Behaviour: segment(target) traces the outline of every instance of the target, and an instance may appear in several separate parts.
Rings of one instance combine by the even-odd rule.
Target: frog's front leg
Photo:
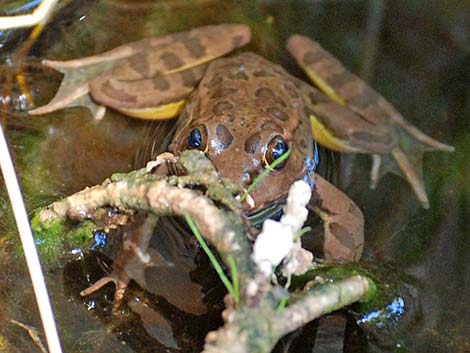
[[[324,230],[324,256],[327,261],[358,261],[362,253],[364,241],[364,218],[360,209],[347,195],[320,176],[315,173],[313,177],[314,183],[314,187],[312,197],[308,207],[317,214],[322,219]]]
[[[403,117],[389,102],[356,76],[347,70],[341,63],[317,43],[306,37],[295,35],[288,39],[287,47],[301,67],[324,94],[314,90],[312,94],[307,94],[307,108],[311,112],[310,116],[314,134],[318,135],[318,142],[336,151],[374,154],[374,162],[371,177],[373,187],[380,176],[390,171],[402,176],[410,183],[418,199],[426,209],[429,205],[421,174],[422,155],[424,151],[436,149],[446,151],[452,151],[453,147],[444,144],[426,135],[407,121]],[[325,98],[330,98],[330,104]]]
[[[131,278],[137,281],[145,281],[144,271],[146,266],[150,264],[150,257],[147,253],[151,236],[158,220],[157,216],[144,212],[137,214],[134,220],[134,226],[132,230],[123,236],[123,244],[112,265],[112,272],[81,292],[80,296],[87,296],[97,291],[107,284],[111,282],[115,283],[116,288],[114,296],[114,308],[119,307]]]
[[[147,119],[166,119],[177,116],[187,97],[194,89],[204,73],[204,64],[245,44],[250,40],[250,30],[246,25],[232,24],[200,27],[187,32],[176,33],[126,44],[101,54],[76,60],[64,61],[43,61],[45,65],[64,73],[64,78],[56,95],[50,103],[29,112],[34,115],[43,114],[67,107],[86,106],[97,115],[104,115],[104,107],[110,107],[132,117]]]

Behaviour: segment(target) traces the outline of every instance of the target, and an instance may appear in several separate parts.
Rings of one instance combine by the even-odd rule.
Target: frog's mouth
[[[253,190],[245,199],[241,204],[243,212],[247,220],[249,220],[254,227],[260,226],[265,219],[279,219],[283,212],[283,206],[285,205],[288,194],[288,190],[282,191],[277,189],[277,193],[271,195],[267,199],[266,190],[263,192],[258,192],[261,190]],[[243,196],[243,190],[241,194]]]
[[[285,202],[285,199],[283,199],[270,204],[266,206],[251,213],[249,211],[245,212],[246,217],[249,222],[255,227],[259,227],[266,219],[278,219],[282,216],[283,210],[283,206]]]

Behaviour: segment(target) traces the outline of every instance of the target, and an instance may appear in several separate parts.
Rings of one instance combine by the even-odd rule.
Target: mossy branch
[[[174,215],[191,218],[202,235],[217,251],[223,261],[236,277],[232,280],[233,286],[238,288],[239,297],[236,304],[231,294],[226,297],[226,309],[223,314],[226,324],[218,330],[207,334],[205,352],[270,352],[278,340],[287,333],[322,315],[359,300],[364,300],[369,297],[372,286],[367,278],[358,275],[325,285],[319,284],[309,290],[300,289],[283,309],[279,304],[287,295],[286,290],[278,284],[271,283],[268,277],[259,270],[252,259],[252,249],[246,233],[240,203],[235,197],[240,191],[237,186],[219,177],[211,164],[200,152],[188,151],[183,153],[177,161],[178,167],[186,171],[184,176],[159,176],[151,174],[145,169],[125,174],[115,175],[100,185],[83,190],[69,197],[54,203],[37,213],[35,224],[38,229],[40,225],[55,224],[71,219],[78,220],[93,219],[100,208],[111,207],[125,214],[131,214],[136,211],[144,211],[157,215]]]

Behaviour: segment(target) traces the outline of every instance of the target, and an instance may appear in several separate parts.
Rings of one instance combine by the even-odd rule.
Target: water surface
[[[424,160],[424,178],[431,205],[431,210],[422,210],[406,182],[394,175],[385,176],[374,191],[368,188],[370,160],[367,156],[334,156],[329,176],[359,204],[365,215],[367,244],[365,258],[378,266],[386,266],[391,276],[403,273],[412,276],[417,295],[411,318],[384,330],[358,330],[362,343],[345,349],[351,352],[466,352],[470,351],[470,331],[466,319],[470,317],[469,234],[468,224],[470,197],[468,157],[470,150],[469,131],[470,117],[470,7],[461,1],[287,1],[151,1],[108,0],[104,1],[73,1],[65,3],[26,57],[15,56],[27,31],[0,32],[0,84],[3,107],[1,118],[7,132],[29,210],[103,180],[115,171],[128,171],[135,167],[147,136],[153,134],[154,124],[129,119],[109,110],[101,122],[95,122],[84,108],[73,108],[34,118],[25,115],[25,109],[32,107],[15,82],[14,75],[23,69],[35,105],[41,105],[51,99],[60,81],[60,74],[40,66],[40,58],[67,60],[100,52],[130,41],[215,23],[236,22],[248,24],[253,29],[253,41],[245,50],[253,50],[284,66],[295,75],[305,78],[284,49],[284,41],[295,32],[314,38],[391,101],[408,120],[433,137],[457,147],[454,153],[427,153]],[[198,252],[191,239],[178,237],[173,224],[166,223],[167,241],[154,247],[169,259],[180,264],[176,269],[156,271],[156,282],[177,277],[189,286],[191,281],[199,287],[207,313],[197,312],[196,308],[181,308],[184,297],[165,298],[164,293],[145,291],[136,285],[131,286],[127,304],[117,317],[111,314],[113,289],[109,287],[91,298],[81,299],[77,293],[104,273],[110,264],[109,259],[97,252],[83,258],[79,254],[63,268],[48,272],[48,283],[66,352],[190,352],[201,348],[206,331],[217,327],[223,291],[204,257]],[[0,312],[0,338],[8,341],[11,352],[38,352],[26,332],[10,323],[14,319],[40,328],[32,290],[23,260],[13,250],[17,241],[4,188],[0,192]],[[172,125],[172,121],[158,125],[158,145],[162,144]],[[181,288],[165,288],[167,294],[181,292]],[[291,351],[300,352],[300,345],[291,344]]]

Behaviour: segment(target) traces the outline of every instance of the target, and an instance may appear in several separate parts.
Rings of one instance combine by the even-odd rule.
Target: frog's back
[[[253,53],[243,53],[242,55],[217,60],[210,65],[198,89],[198,95],[200,99],[200,109],[199,118],[205,120],[215,119],[219,120],[221,115],[231,116],[237,118],[234,122],[234,129],[238,126],[257,130],[262,128],[268,121],[283,129],[284,133],[290,137],[297,127],[299,120],[298,108],[301,104],[301,99],[296,88],[283,68]]]

